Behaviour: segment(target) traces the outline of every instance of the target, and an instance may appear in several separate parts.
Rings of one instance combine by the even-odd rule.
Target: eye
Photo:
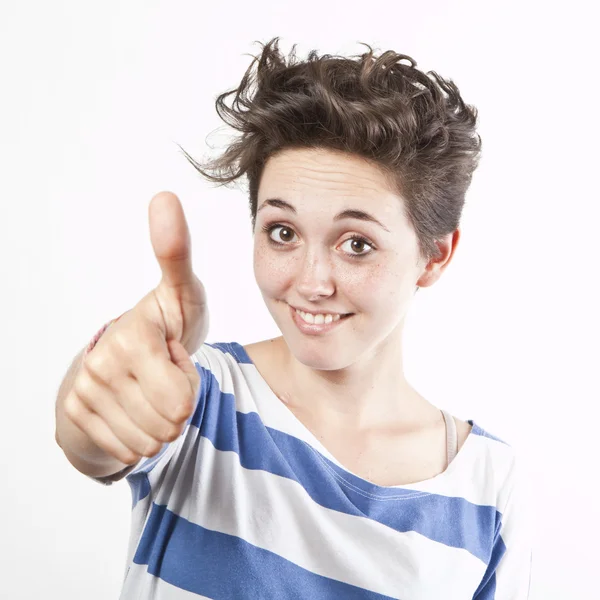
[[[279,225],[275,225],[275,226],[268,228],[269,237],[273,242],[282,244],[293,242],[296,234],[290,227]]]
[[[361,237],[352,237],[345,241],[340,247],[347,253],[354,256],[363,256],[369,253],[373,250],[373,246],[365,239]]]

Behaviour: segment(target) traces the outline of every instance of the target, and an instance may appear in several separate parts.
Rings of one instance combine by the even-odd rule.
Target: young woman
[[[243,347],[237,343],[204,344],[208,325],[203,287],[191,270],[189,234],[179,201],[170,193],[159,194],[150,205],[152,243],[164,276],[159,287],[95,338],[66,379],[57,407],[57,440],[75,467],[105,484],[126,477],[133,491],[133,525],[122,598],[191,599],[339,599],[516,600],[528,597],[531,550],[527,506],[513,449],[471,421],[458,420],[420,395],[403,376],[403,325],[417,288],[434,285],[450,262],[458,242],[461,208],[481,151],[474,108],[464,103],[456,86],[434,73],[423,74],[411,58],[390,51],[375,57],[372,50],[354,59],[310,54],[305,62],[280,55],[276,38],[266,45],[235,91],[219,96],[216,110],[242,135],[215,161],[204,166],[185,155],[204,176],[225,184],[247,175],[254,236],[254,267],[257,283],[282,336]],[[224,100],[234,94],[231,108]]]

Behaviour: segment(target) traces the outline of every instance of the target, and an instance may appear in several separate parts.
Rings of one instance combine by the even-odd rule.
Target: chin
[[[268,303],[268,308],[290,352],[298,362],[311,369],[331,371],[340,370],[350,365],[356,357],[351,356],[352,339],[348,339],[348,331],[341,331],[333,332],[329,335],[307,335],[301,332],[289,316],[290,306],[285,302],[276,301],[272,304]]]
[[[334,371],[343,368],[343,366],[338,358],[326,353],[319,353],[307,348],[301,348],[295,349],[292,345],[288,344],[290,351],[299,362],[307,367],[315,370]]]
[[[353,362],[349,356],[348,343],[340,348],[340,340],[334,340],[331,338],[312,338],[299,335],[297,331],[290,332],[282,329],[283,338],[290,352],[298,362],[309,368],[317,370],[333,371],[343,369]]]

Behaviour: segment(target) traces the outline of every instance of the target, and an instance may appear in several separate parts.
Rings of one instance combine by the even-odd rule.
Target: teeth
[[[296,310],[297,314],[299,314],[304,321],[311,324],[326,324],[340,320],[341,315],[339,314],[331,315],[333,314],[321,314],[313,315],[309,313],[305,313],[299,310]]]

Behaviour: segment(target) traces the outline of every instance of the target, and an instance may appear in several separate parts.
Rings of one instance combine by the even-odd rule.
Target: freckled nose
[[[332,295],[335,289],[331,265],[327,257],[323,256],[317,256],[316,253],[307,253],[300,262],[298,270],[296,274],[296,286],[299,293],[309,301],[314,301],[320,297]]]

